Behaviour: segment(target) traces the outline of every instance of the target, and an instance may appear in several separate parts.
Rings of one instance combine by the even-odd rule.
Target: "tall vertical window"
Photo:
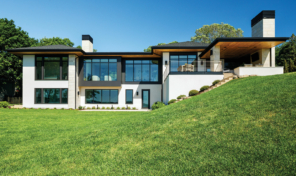
[[[158,75],[159,77],[158,71],[159,67],[158,66],[158,60],[126,60],[125,63],[125,81],[128,82],[158,82]]]
[[[133,104],[133,90],[126,90],[126,104]]]
[[[42,89],[35,89],[35,103],[38,104],[67,104],[68,102],[68,89],[59,89],[46,88]]]
[[[196,54],[171,54],[170,57],[170,72],[192,72],[197,71],[197,59]]]
[[[89,104],[91,103],[96,104],[117,104],[118,102],[118,90],[112,90],[104,89],[100,90],[96,89],[86,89],[85,91],[86,103]]]
[[[117,59],[84,59],[84,81],[117,81]]]
[[[68,57],[64,56],[57,56],[51,57],[53,56],[47,57],[48,56],[41,57],[43,56],[37,56],[35,60],[36,73],[35,78],[36,76],[36,80],[67,80],[68,78]]]

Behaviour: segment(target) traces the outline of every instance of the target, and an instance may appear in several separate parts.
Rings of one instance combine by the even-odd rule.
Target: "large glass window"
[[[67,80],[68,78],[68,57],[58,56],[50,57],[52,56],[48,57],[37,56],[36,59],[35,65],[36,69],[36,80]]]
[[[44,89],[36,89],[35,92],[35,103],[38,104],[67,104],[68,102],[68,89],[58,89],[46,88]]]
[[[133,104],[133,90],[126,90],[126,104]]]
[[[197,71],[197,58],[195,54],[187,54],[189,55],[181,54],[171,54],[170,57],[170,72],[193,72]]]
[[[94,89],[88,89],[86,90],[85,91],[86,103],[91,103],[98,104],[102,103],[103,104],[118,104],[118,90],[110,90],[104,89],[100,90]]]
[[[84,59],[84,81],[117,81],[117,59]]]
[[[128,82],[158,82],[158,60],[126,60],[125,63],[126,66],[125,71],[125,81]]]

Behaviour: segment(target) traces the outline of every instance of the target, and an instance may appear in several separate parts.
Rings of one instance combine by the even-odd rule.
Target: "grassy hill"
[[[209,92],[152,112],[86,112],[62,110],[26,110],[0,109],[0,175],[26,175],[30,174],[45,175],[79,175],[83,174],[106,175],[212,175],[216,174],[229,175],[296,175],[296,73],[263,77],[251,77],[235,80]]]

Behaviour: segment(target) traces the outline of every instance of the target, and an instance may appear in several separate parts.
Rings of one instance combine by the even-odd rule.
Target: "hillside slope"
[[[0,153],[0,174],[14,174],[21,175],[34,173],[38,174],[69,175],[81,174],[156,175],[211,175],[215,174],[230,175],[272,175],[296,175],[296,73],[282,75],[259,77],[251,77],[234,80],[211,91],[152,112],[89,112],[50,110],[0,110],[0,118],[1,122],[0,139],[1,148]]]

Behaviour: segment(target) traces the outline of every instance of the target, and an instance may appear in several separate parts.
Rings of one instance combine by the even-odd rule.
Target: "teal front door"
[[[142,90],[142,108],[145,109],[149,109],[150,107],[150,90]]]

